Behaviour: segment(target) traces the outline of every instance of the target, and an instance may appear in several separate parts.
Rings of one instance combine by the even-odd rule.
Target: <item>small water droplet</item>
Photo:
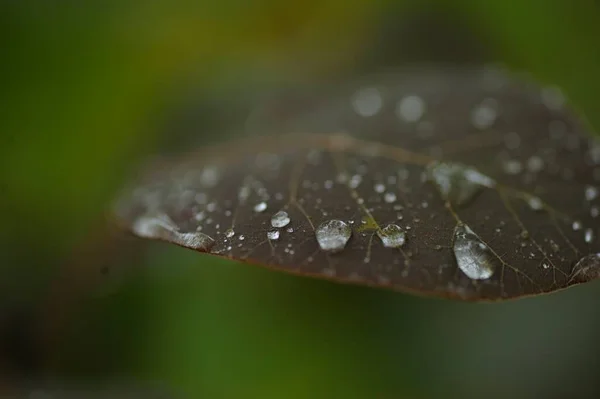
[[[230,228],[231,229],[229,229],[225,232],[225,236],[228,238],[232,238],[235,234],[235,231],[234,230]]]
[[[506,174],[513,175],[517,175],[522,172],[523,168],[523,167],[522,163],[518,160],[512,159],[510,159],[503,162],[503,169]]]
[[[537,156],[534,155],[529,158],[527,162],[527,168],[530,172],[535,173],[537,173],[543,170],[544,166],[544,162],[541,157]]]
[[[594,238],[594,232],[591,228],[587,228],[584,233],[584,238],[585,242],[589,244],[593,242]]]
[[[379,193],[383,193],[384,192],[386,188],[384,184],[380,183],[376,183],[374,187],[375,192]]]
[[[550,268],[550,264],[546,262],[543,262],[542,265],[543,269],[548,269]]]
[[[579,221],[575,221],[572,223],[572,227],[573,231],[577,231],[581,230],[582,226],[582,223]]]
[[[471,121],[474,126],[479,129],[487,129],[493,125],[497,117],[497,104],[496,100],[490,98],[486,98],[481,104],[477,106],[472,110],[471,117]]]
[[[238,239],[241,241],[245,240],[245,236],[243,235],[239,235]]]
[[[254,211],[259,213],[264,211],[267,209],[267,205],[266,202],[260,202],[254,206]]]
[[[600,208],[597,206],[592,206],[590,209],[590,213],[591,217],[595,218],[599,216],[600,214]]]
[[[267,238],[270,240],[278,240],[280,236],[280,232],[277,230],[267,231]]]
[[[408,95],[401,99],[398,104],[396,108],[396,113],[398,117],[408,122],[416,122],[420,120],[423,115],[425,111],[425,104],[422,98],[418,96],[414,95]]]
[[[359,186],[362,181],[362,176],[358,174],[354,174],[350,179],[349,184],[348,182],[349,187],[355,189]]]
[[[563,107],[565,100],[564,94],[562,93],[561,89],[555,86],[549,86],[542,89],[540,95],[541,93],[541,101],[548,109],[556,111],[560,110]]]
[[[351,236],[352,231],[348,224],[340,220],[329,220],[318,226],[315,232],[316,238],[319,245],[322,250],[330,252],[338,252],[344,249]]]
[[[391,192],[388,192],[384,194],[384,201],[389,204],[395,202],[397,198],[395,193]]]
[[[599,193],[597,188],[589,185],[585,187],[585,197],[587,201],[592,201],[598,197],[598,193]]]
[[[458,266],[462,272],[470,278],[478,280],[490,278],[494,274],[495,268],[493,261],[493,256],[488,248],[467,225],[461,224],[455,227],[453,249]]]
[[[364,117],[368,117],[376,115],[381,109],[383,105],[383,99],[380,92],[377,88],[363,88],[354,94],[352,101],[353,106],[356,113]]]
[[[284,227],[291,222],[288,214],[284,211],[279,211],[273,215],[271,219],[271,223],[272,227],[279,228]]]
[[[289,233],[293,233],[294,231],[293,227],[289,227],[285,230]]]
[[[558,253],[560,251],[560,247],[559,246],[555,241],[551,240],[550,241],[550,245],[553,252]]]
[[[426,171],[427,179],[435,183],[443,197],[447,200],[456,205],[462,205],[468,202],[480,191],[482,187],[494,187],[496,183],[493,179],[481,173],[474,168],[460,163],[444,162],[432,162],[427,166]]]
[[[534,196],[529,196],[527,199],[527,203],[529,207],[533,210],[538,211],[543,209],[543,204],[542,200],[538,197]]]
[[[520,234],[520,237],[523,239],[529,239],[530,236],[529,231],[525,230],[522,230]]]
[[[519,134],[516,132],[511,132],[506,134],[504,138],[507,149],[512,150],[518,149],[521,143],[521,139]]]
[[[398,248],[404,245],[406,239],[406,235],[404,231],[397,225],[393,224],[389,224],[383,229],[377,232],[378,235],[382,242],[384,247],[391,248]]]

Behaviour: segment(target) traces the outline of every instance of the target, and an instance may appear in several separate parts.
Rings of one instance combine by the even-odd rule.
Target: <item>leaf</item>
[[[420,294],[471,300],[493,301],[550,292],[596,278],[600,270],[599,220],[600,144],[586,134],[586,127],[567,106],[560,90],[515,79],[497,68],[455,69],[415,68],[375,77],[342,89],[342,95],[325,97],[322,90],[278,100],[254,112],[247,125],[269,133],[211,147],[185,157],[151,164],[120,199],[115,207],[118,222],[138,236],[163,240],[196,250],[299,274]]]

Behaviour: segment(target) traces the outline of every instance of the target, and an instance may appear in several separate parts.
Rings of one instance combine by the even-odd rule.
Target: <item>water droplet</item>
[[[234,230],[230,228],[231,229],[229,229],[225,232],[225,236],[228,238],[232,238],[235,234]]]
[[[339,252],[345,247],[351,236],[352,231],[348,224],[339,220],[329,220],[318,226],[315,232],[317,241],[322,250],[330,252]]]
[[[384,201],[389,204],[395,202],[397,198],[395,193],[391,192],[388,192],[384,194]]]
[[[241,241],[245,240],[245,236],[243,235],[239,235],[238,239]]]
[[[565,101],[564,95],[558,87],[554,86],[550,86],[542,89],[541,93],[541,101],[548,109],[556,111],[560,110],[563,106]]]
[[[534,196],[529,196],[527,199],[527,203],[529,207],[533,210],[538,211],[543,209],[543,204],[542,200],[538,197]]]
[[[383,193],[385,190],[385,185],[381,183],[376,183],[374,187],[375,192],[379,193]]]
[[[349,187],[355,189],[359,186],[362,181],[362,176],[358,174],[354,174],[350,179],[349,183]]]
[[[506,174],[513,175],[517,175],[522,172],[523,168],[523,166],[521,162],[517,160],[511,159],[504,161],[503,165],[503,169]]]
[[[599,216],[600,214],[600,208],[597,206],[592,206],[590,209],[590,213],[591,217],[595,218]]]
[[[589,185],[585,187],[585,197],[587,201],[592,201],[598,197],[598,193],[599,193],[597,188]]]
[[[479,105],[472,110],[471,117],[471,121],[474,126],[479,129],[485,129],[491,127],[494,123],[497,117],[497,103],[495,99],[487,98]]]
[[[290,223],[290,219],[286,211],[279,211],[273,215],[271,219],[271,223],[272,227],[279,228],[284,227],[288,224]]]
[[[269,240],[278,240],[280,235],[279,231],[277,230],[267,231],[267,236]]]
[[[333,186],[333,181],[331,180],[326,180],[324,183],[324,188],[327,189],[331,189]]]
[[[384,247],[391,248],[398,248],[404,245],[406,239],[406,235],[398,225],[392,224],[386,225],[386,227],[379,231],[377,233],[382,242]]]
[[[381,109],[383,105],[383,99],[379,90],[375,88],[363,88],[354,94],[352,101],[353,106],[356,113],[364,117],[368,117],[376,115]]]
[[[462,272],[470,278],[478,280],[483,279],[488,279],[494,274],[495,268],[493,261],[493,256],[488,248],[467,225],[462,224],[455,227],[453,249],[458,266]]]
[[[219,173],[217,168],[213,167],[207,167],[201,172],[200,179],[200,184],[206,187],[213,187],[218,183],[219,177]]]
[[[426,173],[428,180],[433,181],[437,186],[443,197],[447,200],[456,205],[461,205],[466,203],[470,200],[481,190],[482,186],[491,187],[495,187],[495,181],[472,167],[460,163],[442,162],[431,162],[426,169]]]
[[[543,262],[542,265],[543,269],[548,269],[550,268],[550,264],[546,262]]]
[[[544,161],[538,156],[533,155],[529,158],[527,162],[527,168],[530,172],[535,173],[537,173],[543,170],[544,166]]]
[[[594,238],[594,232],[591,228],[587,228],[584,233],[584,238],[585,242],[589,244],[593,242]]]
[[[293,233],[294,231],[293,227],[289,227],[285,230],[289,233]]]
[[[518,149],[521,143],[521,139],[519,134],[515,132],[511,132],[506,134],[504,138],[507,149],[512,150]]]
[[[579,221],[574,221],[572,224],[572,228],[574,231],[578,231],[581,230],[582,226],[582,223]]]
[[[175,223],[165,213],[151,216],[147,215],[138,218],[132,225],[132,231],[137,235],[141,237],[167,241],[182,246],[205,252],[210,250],[215,242],[211,237],[198,231],[194,232],[182,233],[178,231],[179,229]]]
[[[550,241],[550,245],[553,252],[558,253],[560,251],[560,247],[559,246],[555,241],[551,240]]]
[[[407,122],[416,122],[420,120],[425,111],[425,104],[422,98],[418,96],[414,95],[408,95],[401,99],[397,106],[396,111],[397,116]]]
[[[267,205],[266,202],[260,202],[254,206],[254,211],[259,213],[264,211],[267,209]]]

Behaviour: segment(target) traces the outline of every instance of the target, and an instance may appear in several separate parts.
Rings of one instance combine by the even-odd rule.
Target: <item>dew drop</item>
[[[426,171],[426,175],[427,179],[435,183],[443,197],[447,200],[456,205],[462,205],[468,202],[480,191],[482,187],[494,187],[496,183],[493,179],[481,173],[473,167],[458,163],[434,161],[427,166]]]
[[[374,187],[375,192],[379,193],[383,193],[384,192],[386,188],[384,184],[380,183],[376,183]]]
[[[565,100],[564,94],[562,93],[561,89],[555,86],[550,86],[542,89],[541,93],[541,101],[548,109],[556,111],[560,110],[563,107]]]
[[[231,229],[229,229],[225,232],[225,236],[228,238],[232,238],[235,234],[234,230],[230,228]]]
[[[593,242],[594,238],[594,232],[591,228],[587,228],[584,233],[584,238],[585,242],[589,244]]]
[[[404,231],[397,225],[393,224],[386,225],[386,227],[379,231],[377,233],[382,242],[384,247],[391,248],[398,248],[404,245],[406,239],[406,235]]]
[[[542,200],[538,197],[534,196],[529,196],[527,199],[527,203],[529,207],[533,210],[538,211],[543,209],[543,204]]]
[[[599,216],[600,214],[600,208],[597,206],[592,206],[590,209],[590,213],[591,217],[595,218]]]
[[[375,88],[363,88],[354,94],[352,101],[353,106],[356,113],[364,117],[368,117],[376,115],[381,109],[383,105],[383,99],[379,90]]]
[[[389,204],[394,203],[397,199],[396,194],[392,192],[388,192],[384,194],[384,201]]]
[[[497,102],[493,99],[490,98],[486,99],[479,105],[472,110],[471,117],[471,121],[474,126],[479,129],[487,129],[493,125],[497,117]]]
[[[528,159],[527,164],[527,170],[533,173],[537,173],[543,170],[544,166],[544,161],[538,156],[532,156]]]
[[[284,211],[279,211],[273,215],[271,219],[271,223],[272,227],[279,228],[284,227],[290,223],[290,219],[288,214]]]
[[[277,230],[267,231],[267,238],[270,240],[278,240],[280,235],[280,232]]]
[[[362,181],[362,176],[358,174],[354,174],[350,179],[349,184],[348,182],[349,187],[355,189],[359,186]]]
[[[503,169],[506,174],[513,175],[517,175],[522,172],[523,168],[523,166],[521,162],[517,160],[511,159],[504,161],[503,165]]]
[[[245,236],[243,235],[239,235],[238,239],[241,241],[245,240]]]
[[[267,209],[267,205],[266,202],[260,202],[254,206],[254,211],[258,213],[265,211]]]
[[[572,223],[572,227],[573,231],[577,231],[581,230],[582,226],[582,223],[579,221],[575,221]]]
[[[494,274],[495,268],[492,255],[489,249],[467,225],[461,224],[455,228],[454,235],[453,251],[459,268],[466,275],[472,279],[480,280],[489,278]]]
[[[422,98],[418,96],[414,95],[408,95],[400,100],[397,106],[396,111],[397,116],[407,122],[416,122],[420,120],[423,115],[425,111],[425,104]]]
[[[194,232],[181,233],[175,223],[165,214],[160,214],[156,215],[146,215],[139,218],[132,224],[132,231],[137,235],[141,237],[167,241],[185,247],[205,252],[211,249],[215,242],[211,237],[198,231]]]
[[[597,188],[593,186],[589,186],[589,185],[585,187],[585,197],[587,201],[592,201],[598,197],[598,193],[599,193]]]
[[[351,236],[352,231],[348,224],[340,220],[329,220],[318,226],[315,232],[316,238],[319,245],[322,250],[330,252],[338,252],[344,249]]]

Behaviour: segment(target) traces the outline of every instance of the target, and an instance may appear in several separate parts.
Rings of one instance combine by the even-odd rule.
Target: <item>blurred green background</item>
[[[245,110],[255,102],[259,90],[312,82],[349,79],[361,74],[416,61],[463,63],[495,61],[530,73],[541,82],[558,84],[597,130],[600,125],[600,7],[596,1],[551,0],[359,1],[327,0],[284,1],[141,1],[7,0],[0,2],[0,80],[0,209],[3,213],[0,243],[0,393],[45,386],[165,390],[180,398],[528,398],[599,397],[600,313],[597,309],[600,286],[593,283],[552,295],[493,305],[479,305],[429,299],[290,276],[229,262],[162,244],[140,242],[120,236],[114,239],[104,225],[104,211],[131,169],[151,153],[191,146],[236,124],[243,127]],[[173,129],[172,117],[193,104],[198,111],[189,127]]]

